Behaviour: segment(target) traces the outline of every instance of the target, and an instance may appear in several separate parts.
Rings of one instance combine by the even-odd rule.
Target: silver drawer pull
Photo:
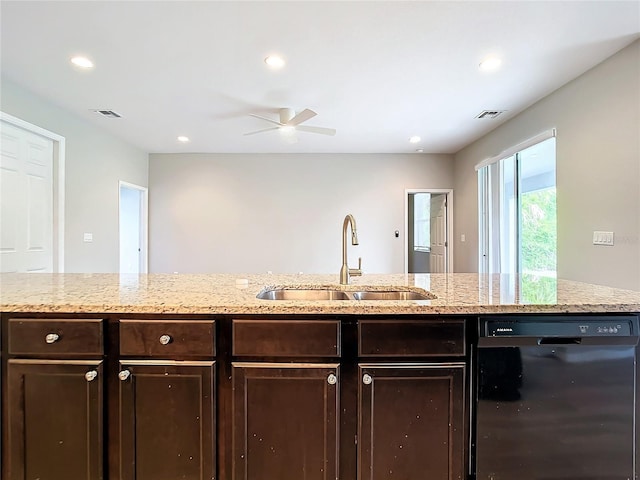
[[[364,374],[362,379],[363,383],[363,384],[367,385],[371,384],[373,379],[372,378],[369,374]]]
[[[168,345],[172,341],[172,337],[169,335],[165,334],[161,336],[160,336],[159,340],[160,344],[164,345]]]
[[[58,334],[54,333],[48,333],[45,338],[45,342],[48,344],[52,344],[56,342],[60,339],[60,336]]]
[[[330,385],[335,385],[337,382],[337,376],[334,374],[332,373],[328,375],[327,379],[327,383]]]
[[[85,377],[86,381],[89,382],[93,381],[97,376],[98,375],[97,371],[93,370],[91,371],[86,372]]]
[[[130,377],[131,373],[131,372],[127,370],[124,370],[119,372],[118,377],[121,381],[125,381]]]

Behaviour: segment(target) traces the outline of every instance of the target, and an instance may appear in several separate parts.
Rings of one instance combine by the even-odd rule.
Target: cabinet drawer
[[[216,352],[215,345],[215,320],[186,320],[164,321],[126,320],[120,320],[120,355],[161,357],[186,356],[214,356]]]
[[[291,356],[300,357],[336,357],[340,355],[340,321],[282,320],[275,319],[273,320],[233,320],[233,355],[240,356],[258,356],[281,357]]]
[[[44,319],[15,318],[9,319],[8,332],[8,350],[10,354],[21,355],[34,355],[69,356],[80,355],[84,356],[91,355],[103,355],[103,319]]]
[[[360,356],[372,357],[407,356],[423,357],[438,356],[465,356],[465,322],[461,319],[449,319],[441,321],[423,320],[391,320],[361,320],[358,325],[359,335],[358,347]]]

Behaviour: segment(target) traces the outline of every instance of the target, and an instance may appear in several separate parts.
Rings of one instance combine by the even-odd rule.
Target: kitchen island
[[[622,315],[640,311],[640,293],[569,281],[528,278],[466,274],[434,275],[367,275],[352,279],[351,285],[339,285],[337,275],[221,275],[7,274],[0,276],[2,323],[2,479],[138,479],[319,479],[430,478],[447,480],[472,478],[474,466],[472,438],[474,402],[473,354],[478,338],[478,319],[488,315]],[[256,298],[264,290],[320,288],[350,292],[395,290],[432,293],[430,300],[260,300]],[[545,296],[532,303],[527,282],[544,282]]]

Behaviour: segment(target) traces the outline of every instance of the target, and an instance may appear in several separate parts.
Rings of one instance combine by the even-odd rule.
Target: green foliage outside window
[[[521,252],[522,272],[530,278],[522,283],[522,300],[526,303],[541,303],[554,302],[556,297],[557,241],[556,188],[555,187],[526,193],[521,196],[521,219],[522,223],[521,234]]]

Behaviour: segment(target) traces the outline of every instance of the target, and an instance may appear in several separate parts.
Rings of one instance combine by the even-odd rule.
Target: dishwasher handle
[[[582,337],[541,337],[543,338],[538,338],[537,343],[538,345],[545,346],[549,345],[553,346],[574,345],[578,345],[582,344]]]

